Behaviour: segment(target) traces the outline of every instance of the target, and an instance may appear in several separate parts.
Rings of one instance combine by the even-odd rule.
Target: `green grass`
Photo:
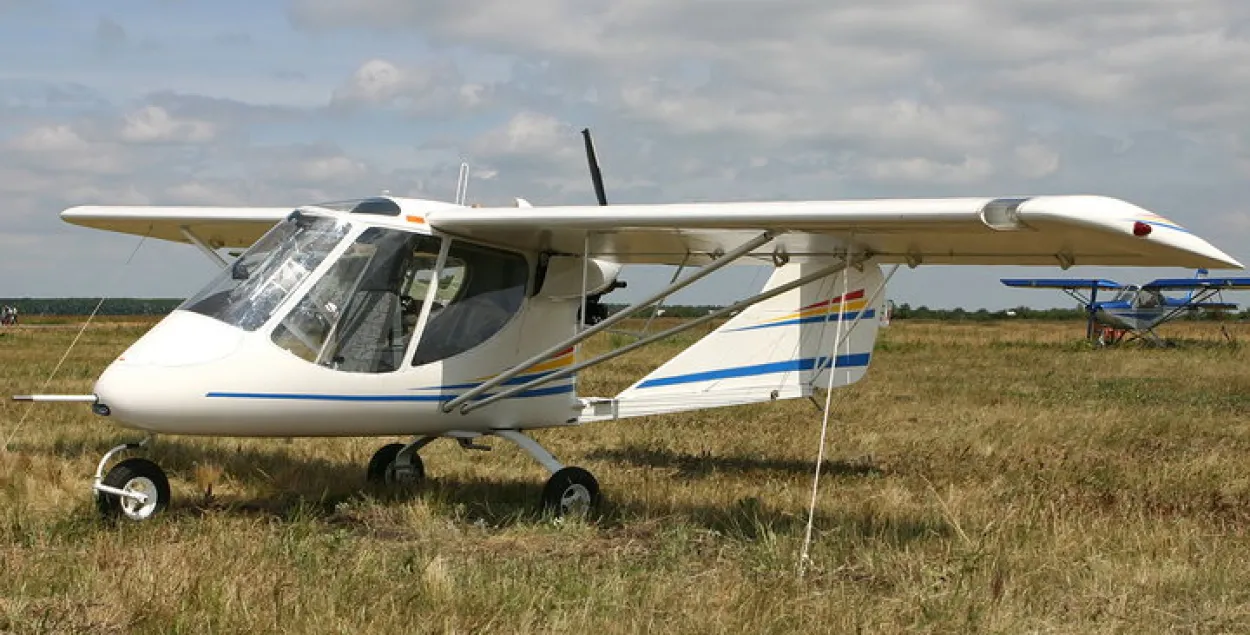
[[[1182,324],[1165,333],[1187,341],[1179,348],[1095,350],[1078,341],[1084,326],[1074,323],[927,324],[898,321],[884,333],[867,380],[834,395],[835,414],[817,509],[811,567],[803,579],[796,577],[819,428],[819,411],[805,400],[542,431],[535,435],[566,462],[591,469],[604,487],[606,506],[594,521],[552,521],[535,512],[544,472],[521,451],[497,441],[492,452],[470,452],[440,441],[423,450],[429,482],[401,493],[363,486],[364,463],[386,439],[243,440],[160,437],[149,454],[172,474],[175,502],[166,515],[144,524],[97,521],[88,491],[90,475],[103,451],[134,434],[107,424],[79,405],[0,403],[0,434],[15,433],[12,449],[0,456],[0,632],[655,632],[1247,632],[1250,628],[1250,351],[1221,342],[1218,324]],[[37,392],[76,331],[20,328],[0,330],[0,391]],[[141,323],[93,325],[46,391],[89,393],[94,376],[145,328]],[[690,340],[636,352],[581,377],[584,394],[611,395]],[[605,334],[590,343],[598,351],[633,340]],[[1234,338],[1250,337],[1244,326],[1231,325]]]

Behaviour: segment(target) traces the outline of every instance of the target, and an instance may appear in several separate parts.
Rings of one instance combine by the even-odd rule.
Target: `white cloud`
[[[411,75],[402,71],[392,63],[382,59],[373,59],[365,62],[355,71],[349,81],[341,88],[335,91],[332,101],[340,103],[365,103],[380,104],[387,103],[408,92],[424,88],[429,78]]]
[[[575,139],[576,131],[571,125],[549,115],[528,111],[518,113],[501,126],[487,132],[472,141],[469,147],[475,154],[489,158],[495,158],[509,156],[546,157],[575,155],[570,142]]]
[[[165,108],[154,105],[147,105],[127,115],[120,133],[120,138],[126,142],[137,143],[201,143],[213,140],[218,133],[215,125],[207,121],[174,117]]]
[[[336,156],[316,157],[303,159],[295,163],[290,173],[297,179],[312,183],[334,183],[351,184],[363,178],[370,170],[364,162],[340,155]]]
[[[1058,170],[1060,165],[1060,157],[1058,152],[1037,141],[1030,141],[1016,147],[1013,152],[1015,163],[1015,168],[1018,174],[1028,179],[1039,179],[1052,174]]]
[[[46,170],[53,173],[74,172],[102,175],[115,175],[125,172],[127,162],[124,149],[107,142],[87,139],[70,124],[53,124],[35,127],[8,141],[6,156],[0,167],[6,164],[19,168]]]
[[[15,150],[36,153],[51,153],[84,152],[90,148],[89,144],[72,128],[68,125],[52,125],[38,127],[21,134],[10,143],[10,148]]]
[[[968,157],[958,163],[943,163],[925,158],[911,157],[898,159],[871,161],[863,170],[865,175],[870,178],[883,181],[907,181],[950,184],[965,184],[981,182],[995,173],[993,167],[986,159]]]
[[[486,86],[465,82],[455,65],[444,61],[426,61],[422,63],[402,66],[384,59],[371,59],[361,64],[348,79],[333,91],[330,101],[331,108],[346,109],[367,106],[396,108],[410,113],[423,115],[452,112],[457,106],[476,107],[482,104],[487,94]]]

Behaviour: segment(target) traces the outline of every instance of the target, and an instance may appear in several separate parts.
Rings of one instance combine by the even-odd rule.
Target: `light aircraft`
[[[1001,279],[1002,284],[1013,287],[1059,289],[1079,302],[1088,317],[1086,337],[1102,346],[1118,344],[1126,335],[1161,346],[1167,343],[1154,332],[1156,327],[1182,316],[1204,311],[1229,311],[1237,309],[1237,305],[1222,301],[1221,291],[1250,289],[1250,277],[1209,278],[1207,269],[1198,269],[1193,278],[1163,278],[1141,285],[1124,285],[1107,279],[1074,279],[1052,278],[1022,279]],[[1163,293],[1170,290],[1189,291],[1182,297],[1170,297]],[[1111,292],[1111,299],[1098,301],[1099,291]]]
[[[23,401],[85,401],[100,418],[148,433],[142,441],[118,445],[100,460],[92,486],[102,513],[141,521],[166,508],[171,497],[168,479],[159,466],[144,458],[129,458],[104,471],[117,454],[142,447],[154,434],[244,437],[407,436],[411,441],[382,445],[364,471],[371,482],[408,483],[425,475],[419,449],[438,439],[451,439],[472,450],[489,436],[516,443],[551,473],[540,499],[553,514],[582,513],[599,503],[599,484],[587,470],[564,465],[524,431],[811,396],[817,391],[854,384],[869,368],[887,281],[902,264],[1241,267],[1232,257],[1175,224],[1154,225],[1144,208],[1113,198],[1086,195],[776,202],[692,203],[607,206],[588,133],[585,140],[600,206],[537,207],[517,198],[515,207],[466,207],[463,170],[455,202],[385,196],[288,208],[161,207],[74,207],[61,212],[63,220],[82,226],[195,245],[222,268],[217,276],[127,349],[98,377],[91,395],[25,395]],[[592,357],[579,355],[580,343],[716,271],[734,264],[770,265],[773,272],[761,291],[731,305]],[[581,396],[576,382],[580,371],[714,319],[733,315],[722,325],[613,397]],[[699,267],[606,318],[592,308],[599,296],[612,290],[626,263]],[[245,249],[233,262],[220,255],[220,249]]]

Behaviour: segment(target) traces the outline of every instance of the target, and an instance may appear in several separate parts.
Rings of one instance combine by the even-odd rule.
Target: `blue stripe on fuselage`
[[[721,379],[725,379],[813,369],[828,362],[828,357],[807,358],[712,370],[652,379],[645,381],[638,386],[638,389],[682,384]],[[863,367],[868,365],[872,353],[860,353],[838,356],[835,361],[836,368]]]

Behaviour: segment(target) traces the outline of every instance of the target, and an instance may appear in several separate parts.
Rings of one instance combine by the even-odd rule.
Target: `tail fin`
[[[844,294],[841,273],[802,286],[748,308],[621,393],[615,400],[615,416],[620,418],[803,397],[829,384],[829,361],[841,317],[842,346],[837,350],[833,386],[852,385],[866,374],[877,332],[884,294],[879,292],[883,277],[877,265],[866,265],[862,271],[848,269]],[[827,262],[789,264],[775,270],[764,289],[776,288],[828,264]]]

